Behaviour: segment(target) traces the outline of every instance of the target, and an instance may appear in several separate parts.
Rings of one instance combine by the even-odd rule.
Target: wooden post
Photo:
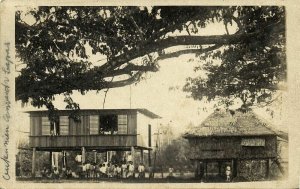
[[[141,163],[145,164],[144,163],[144,156],[143,149],[141,149]]]
[[[85,147],[82,147],[82,164],[84,164],[86,159],[85,158],[86,152]]]
[[[236,161],[236,177],[239,177],[239,172],[240,160],[238,158]]]
[[[65,150],[65,165],[66,169],[68,165],[67,156],[67,152]]]
[[[149,148],[148,153],[148,165],[150,168],[152,164],[151,163],[151,150]]]
[[[199,167],[198,164],[199,164],[197,160],[194,161],[195,173],[195,177],[197,180],[199,173],[198,175],[199,170],[198,172],[199,168],[198,170]]]
[[[66,167],[65,166],[64,157],[64,151],[60,152],[62,153],[62,168]]]
[[[152,139],[151,137],[152,137],[151,125],[150,123],[148,126],[148,146],[150,149],[152,145],[152,141],[151,143]]]
[[[269,179],[270,177],[270,171],[271,161],[269,157],[266,161],[266,179]]]
[[[32,177],[35,177],[35,170],[36,156],[36,148],[33,148],[32,153]]]
[[[94,151],[94,162],[96,165],[97,161],[97,151]]]
[[[50,169],[52,170],[52,151],[50,151],[49,154]]]
[[[131,148],[131,153],[133,165],[135,165],[135,150],[133,146]]]
[[[231,177],[230,179],[231,181],[234,175],[234,159],[231,159]]]
[[[205,177],[209,176],[208,175],[207,166],[208,162],[206,160],[205,163]]]
[[[135,150],[133,146],[132,145],[131,149],[132,163],[134,167],[135,165]],[[133,178],[135,178],[135,172],[133,172]]]
[[[62,167],[67,168],[67,164],[66,155],[66,151],[62,151],[63,156],[62,159]]]
[[[233,177],[237,177],[237,171],[238,173],[237,168],[237,159],[234,159],[234,163],[233,172]]]

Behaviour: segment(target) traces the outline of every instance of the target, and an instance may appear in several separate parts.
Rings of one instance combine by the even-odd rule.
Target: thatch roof
[[[204,121],[197,127],[195,127],[188,131],[184,136],[185,138],[196,137],[219,136],[248,136],[269,135],[276,135],[276,133],[268,127],[269,123],[267,123],[259,118],[254,112],[250,111],[245,113],[238,111],[232,111],[218,110],[213,113]]]

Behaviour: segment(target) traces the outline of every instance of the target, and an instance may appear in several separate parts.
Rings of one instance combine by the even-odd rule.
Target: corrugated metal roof
[[[226,111],[220,110],[213,113],[204,121],[197,127],[193,128],[186,133],[185,133],[184,137],[188,138],[191,137],[197,137],[220,136],[248,136],[269,135],[276,135],[276,133],[268,127],[269,122],[268,124],[262,120],[253,112],[249,111],[245,113],[238,111]]]

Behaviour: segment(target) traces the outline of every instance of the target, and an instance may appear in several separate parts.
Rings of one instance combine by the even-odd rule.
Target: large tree
[[[19,75],[16,79],[16,99],[26,103],[30,101],[33,106],[38,107],[45,106],[50,110],[54,110],[53,101],[55,95],[61,94],[65,95],[66,108],[78,110],[79,106],[70,96],[74,90],[78,90],[83,94],[91,90],[100,90],[128,85],[140,81],[144,72],[155,72],[159,70],[158,62],[163,59],[177,57],[183,54],[192,53],[206,61],[205,66],[200,68],[207,72],[207,78],[190,78],[185,88],[196,99],[209,98],[207,99],[240,97],[246,105],[251,97],[255,99],[264,98],[278,89],[278,84],[285,79],[285,7],[201,7],[197,6],[169,7],[162,7],[39,7],[26,12],[16,11],[16,48],[17,56],[23,65]],[[224,23],[225,35],[199,35],[200,31],[208,25],[215,23]],[[98,62],[91,62],[90,53],[106,59]],[[230,25],[236,26],[236,33],[230,33],[228,29]],[[174,51],[169,51],[169,47],[182,47],[182,46],[190,48],[178,48]],[[218,58],[221,63],[216,65],[210,61]],[[35,20],[29,23],[29,15]]]

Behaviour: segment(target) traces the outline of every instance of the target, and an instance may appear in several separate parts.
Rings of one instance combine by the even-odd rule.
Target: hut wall
[[[268,179],[266,177],[267,167],[266,162],[267,164],[267,160],[242,160],[240,161],[239,161],[237,169],[238,169],[238,176],[243,178],[249,181],[255,181]]]
[[[269,136],[249,137],[251,136],[244,137],[238,136],[240,137],[216,137],[194,138],[189,138],[189,142],[191,147],[191,159],[230,159],[235,158],[239,159],[262,158],[276,157],[276,136]],[[265,146],[242,146],[241,142],[243,138],[258,138],[265,139]]]

